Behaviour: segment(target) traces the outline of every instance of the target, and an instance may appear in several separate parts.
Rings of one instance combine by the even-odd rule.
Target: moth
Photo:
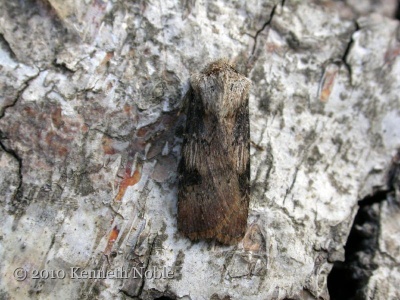
[[[248,104],[251,81],[239,73],[225,60],[218,60],[208,65],[199,73],[191,76],[188,94],[187,116],[182,148],[182,157],[178,167],[179,176],[178,191],[178,230],[192,240],[206,239],[213,240],[229,245],[237,243],[243,238],[246,229],[250,194],[250,166],[249,147],[250,133]]]

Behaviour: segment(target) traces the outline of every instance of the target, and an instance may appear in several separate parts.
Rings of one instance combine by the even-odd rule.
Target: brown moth
[[[227,62],[223,60],[218,60],[208,65],[201,73],[192,75],[190,81],[189,100],[181,160],[179,166],[178,217],[178,230],[192,240],[205,239],[212,239],[224,244],[235,244],[243,238],[246,229],[250,194],[250,188],[249,184],[250,170],[249,144],[250,136],[248,103],[249,99],[250,80],[240,74]]]

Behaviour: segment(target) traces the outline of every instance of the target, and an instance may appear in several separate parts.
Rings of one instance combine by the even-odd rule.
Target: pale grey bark
[[[381,190],[385,197],[370,207],[379,216],[374,224],[379,228],[373,254],[367,256],[376,266],[368,271],[368,279],[359,292],[362,297],[373,299],[399,299],[399,193],[389,174],[398,161],[394,158],[400,146],[400,58],[399,22],[390,18],[396,9],[392,1],[363,1],[363,6],[353,1],[163,1],[4,1],[0,2],[0,114],[1,264],[0,299],[153,299],[162,295],[175,299],[328,299],[327,278],[335,261],[345,260],[344,248],[358,209],[358,201]],[[250,100],[252,191],[247,235],[237,246],[229,247],[203,241],[193,244],[176,230],[177,172],[182,134],[183,119],[180,113],[190,74],[199,70],[208,62],[223,57],[230,59],[253,83]],[[72,270],[119,270],[133,268],[171,272],[173,278],[134,278],[78,279]],[[43,270],[66,272],[63,279],[33,279],[32,271]],[[26,280],[17,281],[14,272],[19,267],[28,272]]]

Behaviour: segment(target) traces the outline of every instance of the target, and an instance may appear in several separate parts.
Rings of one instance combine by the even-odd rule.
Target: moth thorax
[[[199,92],[204,109],[206,113],[210,113],[219,116],[219,118],[223,118],[228,117],[236,112],[237,109],[242,106],[247,99],[246,99],[250,86],[250,82],[247,80],[236,81],[238,80],[229,80],[229,78],[220,78],[223,76],[211,75],[205,80],[196,80],[197,78],[192,79],[192,87]]]

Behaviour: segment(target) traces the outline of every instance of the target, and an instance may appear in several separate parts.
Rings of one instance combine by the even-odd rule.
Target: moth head
[[[192,75],[190,82],[196,94],[200,96],[205,112],[216,115],[220,118],[226,118],[236,113],[237,109],[246,103],[248,99],[248,95],[251,84],[250,80],[240,74],[225,60],[219,60],[210,64],[200,73]]]

